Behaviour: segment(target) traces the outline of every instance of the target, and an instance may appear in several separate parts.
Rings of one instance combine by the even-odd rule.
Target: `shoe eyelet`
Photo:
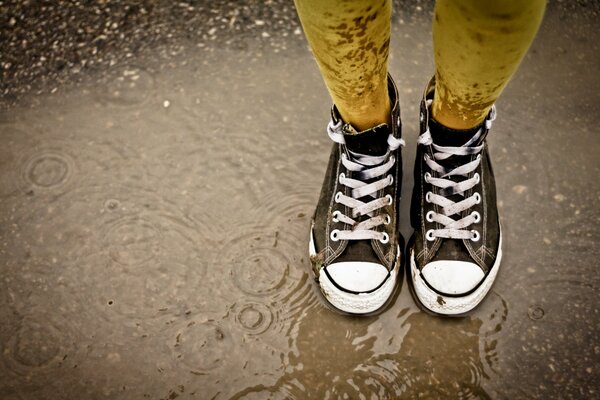
[[[433,229],[431,229],[427,231],[425,236],[428,241],[432,241],[436,239],[435,238],[433,235]]]
[[[431,175],[429,172],[426,172],[424,175],[424,179],[426,183],[430,183],[430,180],[432,176]]]
[[[476,203],[474,204],[480,204],[481,202],[481,195],[479,193],[475,192],[474,194],[475,200]]]
[[[475,211],[472,213],[471,214],[475,219],[474,218],[474,223],[479,223],[481,220],[481,216],[479,212]]]
[[[422,122],[424,121],[424,115],[421,111],[420,116],[419,118],[421,123]]]
[[[473,238],[472,236],[471,241],[476,242],[478,242],[480,239],[480,235],[478,231],[474,230],[471,231],[472,235],[473,233]]]
[[[338,179],[341,184],[343,179],[344,180],[346,177],[345,178],[345,173],[342,172],[342,174],[341,172]]]
[[[474,175],[476,179],[476,180],[475,184],[479,184],[480,182],[480,177],[479,173],[475,173],[475,175]]]
[[[388,186],[389,186],[393,184],[394,180],[393,176],[391,174],[389,175],[388,176],[388,183],[389,181]]]
[[[432,192],[427,192],[425,198],[425,199],[427,203],[431,203],[431,200]]]
[[[386,199],[388,199],[388,205],[391,205],[393,203],[393,199],[391,195],[389,193],[387,196],[386,194]]]
[[[384,223],[385,225],[389,225],[391,222],[391,218],[390,216],[386,214],[385,217]]]
[[[433,218],[435,214],[433,211],[428,211],[426,215],[426,220],[429,222],[434,222]]]
[[[340,222],[338,218],[339,215],[341,215],[341,212],[337,210],[333,212],[332,217],[332,221],[336,223]]]
[[[382,244],[385,244],[389,242],[389,236],[388,234],[384,232],[383,234],[383,238],[379,240]]]
[[[341,192],[337,192],[334,198],[334,201],[337,203],[339,203],[340,199],[340,197],[342,194]]]
[[[339,241],[339,230],[335,229],[336,230],[331,231],[330,235],[330,239],[335,242]]]

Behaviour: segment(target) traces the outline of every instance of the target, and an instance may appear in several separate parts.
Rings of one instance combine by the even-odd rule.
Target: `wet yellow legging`
[[[540,25],[547,0],[437,0],[433,25],[433,37],[436,73],[436,90],[433,105],[433,116],[440,123],[453,129],[469,129],[480,123],[513,75],[531,43]],[[378,124],[388,122],[390,106],[386,81],[390,34],[391,0],[295,0],[297,10],[306,35],[330,94],[343,119],[359,130],[365,130]]]

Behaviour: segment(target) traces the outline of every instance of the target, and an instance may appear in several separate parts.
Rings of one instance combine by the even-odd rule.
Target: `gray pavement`
[[[505,243],[502,269],[490,295],[468,318],[439,319],[418,311],[406,284],[385,312],[370,318],[348,318],[327,310],[309,274],[307,246],[309,224],[331,145],[325,132],[330,102],[302,35],[291,1],[173,1],[75,2],[0,1],[0,395],[0,399],[335,399],[339,398],[590,399],[599,398],[600,325],[598,261],[600,257],[599,168],[598,3],[589,1],[551,3],[539,35],[516,76],[498,102],[498,117],[490,137]],[[400,87],[405,139],[402,234],[410,237],[408,213],[421,92],[433,71],[430,37],[432,2],[409,1],[394,5],[391,70]]]

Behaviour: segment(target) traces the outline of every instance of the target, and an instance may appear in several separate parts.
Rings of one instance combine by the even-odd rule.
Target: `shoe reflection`
[[[396,314],[390,310],[378,316],[367,318],[355,318],[336,315],[325,309],[316,309],[305,317],[301,322],[296,336],[294,349],[287,358],[286,372],[276,384],[268,387],[260,385],[240,391],[234,398],[255,399],[261,398],[280,399],[301,399],[310,398],[327,399],[348,398],[386,399],[398,397],[436,399],[458,398],[463,399],[477,398],[482,399],[490,398],[482,384],[489,378],[486,374],[486,354],[481,354],[481,349],[495,351],[495,343],[487,331],[487,323],[474,316],[455,319],[439,318],[405,308]]]

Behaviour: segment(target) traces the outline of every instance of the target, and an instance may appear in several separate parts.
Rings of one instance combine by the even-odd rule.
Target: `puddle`
[[[471,316],[457,319],[436,318],[418,311],[403,279],[401,292],[381,315],[365,318],[344,317],[330,311],[315,286],[309,267],[308,234],[331,144],[325,132],[330,102],[308,50],[281,35],[277,52],[252,40],[226,49],[196,47],[170,58],[170,64],[159,69],[151,59],[124,60],[103,71],[89,72],[89,83],[31,99],[0,113],[0,393],[2,399],[180,399],[375,399],[408,398],[444,399],[597,398],[600,357],[597,264],[600,220],[595,205],[600,197],[597,135],[585,127],[598,125],[597,113],[572,114],[576,106],[555,113],[554,89],[541,84],[538,73],[555,77],[574,68],[583,78],[572,79],[578,90],[595,78],[584,57],[577,66],[552,55],[558,45],[594,57],[585,43],[551,29],[561,13],[551,8],[548,22],[499,108],[498,135],[489,139],[495,166],[506,246],[501,273],[489,297]],[[431,63],[428,32],[422,25],[429,15],[416,13],[393,30],[397,46],[408,49],[416,42],[415,60],[392,59],[392,74],[400,77],[406,142],[401,225],[406,240],[410,234],[408,218],[419,94],[430,73],[422,68]],[[582,97],[572,88],[561,102],[576,102]]]

